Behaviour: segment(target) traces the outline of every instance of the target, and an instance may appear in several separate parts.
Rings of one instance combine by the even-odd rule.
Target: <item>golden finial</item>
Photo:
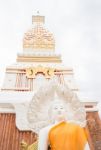
[[[25,34],[23,42],[23,48],[27,48],[27,49],[29,48],[37,50],[36,49],[42,50],[41,49],[47,50],[45,49],[49,50],[52,49],[50,50],[54,50],[55,48],[55,41],[53,35],[54,34],[52,34],[47,30],[45,29],[43,25],[44,21],[44,16],[40,16],[39,13],[39,11],[37,11],[37,15],[32,16],[32,21],[35,25],[31,30],[26,33]]]
[[[46,22],[45,21],[45,17],[43,16],[38,15],[40,14],[38,10],[37,12],[37,15],[32,16],[32,23],[37,23],[38,24]]]

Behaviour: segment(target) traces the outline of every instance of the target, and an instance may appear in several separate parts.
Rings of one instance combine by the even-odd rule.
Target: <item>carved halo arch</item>
[[[43,86],[39,88],[39,89],[34,95],[29,105],[27,116],[27,117],[29,124],[30,129],[34,132],[38,133],[40,129],[52,123],[48,112],[50,105],[54,100],[56,94],[58,98],[66,104],[67,110],[67,121],[72,122],[74,122],[78,124],[83,127],[86,125],[86,114],[85,109],[83,105],[80,101],[76,93],[71,90],[68,86],[69,85],[65,85],[52,81],[50,81]]]

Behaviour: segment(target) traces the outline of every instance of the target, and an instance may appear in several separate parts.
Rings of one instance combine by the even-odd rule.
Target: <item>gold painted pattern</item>
[[[33,18],[33,22],[36,22],[36,26],[30,30],[26,33],[25,33],[23,41],[23,46],[24,50],[26,48],[37,49],[39,49],[48,50],[46,49],[50,50],[54,50],[55,48],[55,41],[53,35],[54,34],[52,34],[41,25],[40,26],[40,22],[44,22],[44,20],[43,16],[34,16]]]
[[[37,16],[32,16],[32,23],[40,23],[38,24],[43,23],[45,22],[45,17],[44,16],[36,15]]]
[[[27,68],[26,70],[26,74],[27,78],[36,78],[36,75],[39,73],[43,73],[44,74],[46,79],[49,78],[53,77],[54,76],[54,72],[55,70],[56,69],[47,67],[37,66],[39,67]]]

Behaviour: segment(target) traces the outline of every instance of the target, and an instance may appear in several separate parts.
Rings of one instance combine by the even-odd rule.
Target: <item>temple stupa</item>
[[[17,58],[15,63],[6,67],[5,78],[1,89],[0,96],[0,130],[1,128],[0,135],[0,150],[20,150],[20,143],[22,139],[23,139],[30,144],[34,142],[36,138],[35,133],[32,133],[28,127],[28,123],[26,117],[27,107],[33,96],[35,92],[41,86],[48,81],[53,78],[59,82],[64,84],[64,83],[68,84],[69,88],[74,91],[79,92],[78,88],[74,79],[74,73],[72,68],[65,67],[62,62],[61,55],[55,52],[55,40],[53,34],[49,31],[48,31],[44,25],[45,23],[45,17],[38,15],[32,17],[32,28],[27,31],[24,35],[23,42],[23,52],[17,54]],[[92,150],[97,150],[101,149],[101,122],[98,115],[98,111],[96,107],[97,103],[96,101],[90,101],[82,101],[86,107],[87,117],[87,131],[89,143]]]

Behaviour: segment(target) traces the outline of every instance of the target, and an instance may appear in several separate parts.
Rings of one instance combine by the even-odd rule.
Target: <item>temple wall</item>
[[[30,131],[19,131],[16,126],[15,121],[15,114],[11,113],[3,113],[5,114],[1,113],[3,114],[0,113],[0,150],[20,150],[20,142],[23,140],[25,140],[28,144],[32,144],[36,139],[36,138],[35,134]]]
[[[89,131],[89,135],[90,145],[92,149],[93,150],[101,150],[101,121],[98,114],[98,111],[93,111],[95,112],[87,112],[87,127]]]
[[[16,80],[16,78],[17,74],[10,73],[6,73],[5,76],[3,84],[2,89],[11,89],[15,88]]]
[[[6,72],[4,82],[2,88],[2,90],[6,90],[10,91],[8,90],[15,91],[15,90],[18,91],[16,90],[21,91],[34,91],[36,90],[46,82],[50,79],[47,79],[42,73],[38,73],[35,78],[28,78],[27,79],[26,74],[23,70],[23,69],[20,70],[19,68],[19,74],[18,71],[13,71],[15,70],[11,71],[11,70],[8,72]],[[68,73],[64,74],[66,73],[62,74],[57,74],[57,72],[56,72],[54,77],[56,77],[54,78],[60,82],[58,83],[64,83],[66,84],[71,88],[69,89],[78,90],[78,88],[74,79],[73,73],[70,73],[66,74]]]

